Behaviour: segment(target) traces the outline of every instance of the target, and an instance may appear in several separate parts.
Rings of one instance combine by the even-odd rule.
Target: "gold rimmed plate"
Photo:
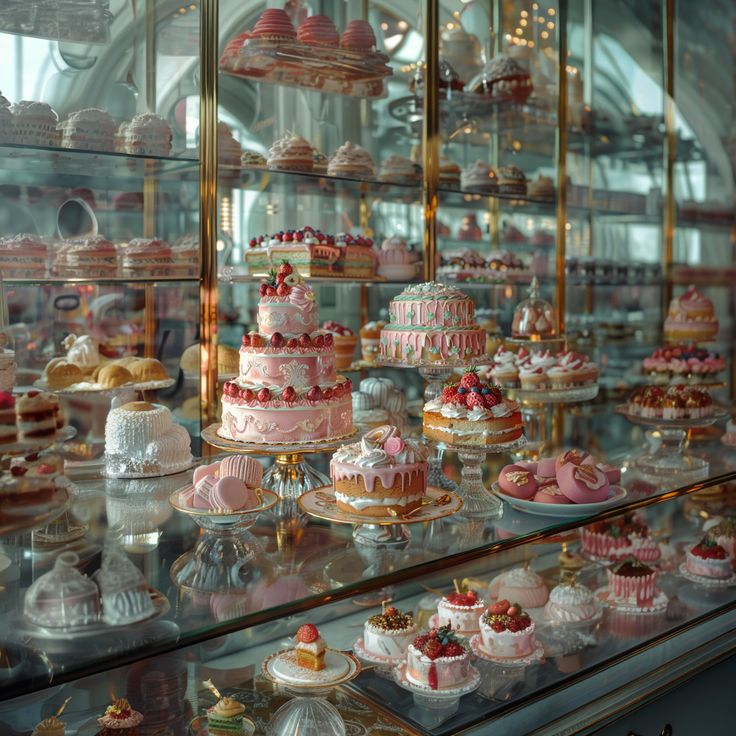
[[[260,502],[257,507],[233,511],[208,509],[197,509],[181,503],[180,494],[193,486],[190,484],[178,489],[169,496],[169,503],[176,510],[189,516],[195,523],[204,528],[214,529],[249,525],[254,523],[258,515],[274,507],[280,500],[279,495],[271,490],[260,488],[254,489]]]
[[[314,690],[329,689],[344,684],[357,677],[361,670],[360,661],[351,653],[333,649],[327,648],[325,652],[325,665],[324,669],[317,671],[304,668],[297,664],[295,649],[289,649],[281,650],[270,655],[263,661],[261,670],[264,677],[274,683],[290,688],[300,690]]]

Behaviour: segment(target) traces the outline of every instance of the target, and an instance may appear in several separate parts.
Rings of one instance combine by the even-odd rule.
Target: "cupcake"
[[[727,551],[713,538],[706,536],[703,540],[686,551],[685,569],[692,574],[697,576],[714,579],[729,579],[733,573],[731,562]]]
[[[408,184],[417,183],[421,180],[422,172],[422,168],[418,164],[414,163],[408,158],[396,154],[392,154],[382,162],[378,176],[378,181]]]
[[[548,588],[540,576],[528,568],[517,568],[497,575],[491,582],[489,588],[491,598],[495,600],[507,599],[514,602],[518,602],[525,609],[542,607],[548,600]]]
[[[355,178],[372,179],[375,175],[375,164],[369,153],[360,146],[348,141],[338,148],[329,161],[327,172],[329,176],[337,176]]]
[[[334,321],[328,321],[323,324],[322,329],[329,332],[333,335],[333,340],[335,348],[335,367],[339,370],[347,370],[352,363],[359,337],[348,327]]]
[[[666,603],[666,599],[657,588],[657,572],[632,556],[607,569],[609,603],[615,606],[622,606],[638,611],[655,610]]]
[[[230,736],[243,734],[245,721],[244,717],[245,707],[241,702],[229,697],[221,697],[218,691],[212,685],[210,680],[204,684],[211,688],[218,698],[217,703],[207,710],[207,719],[209,736]]]
[[[556,624],[577,624],[590,621],[596,617],[597,611],[593,594],[586,586],[578,584],[573,577],[572,581],[560,583],[550,591],[549,598],[544,608],[544,619],[547,623]]]

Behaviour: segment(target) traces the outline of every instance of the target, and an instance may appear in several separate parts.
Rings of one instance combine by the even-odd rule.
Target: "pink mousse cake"
[[[335,373],[335,353],[332,335],[318,330],[318,312],[314,293],[289,263],[282,263],[277,274],[261,284],[258,314],[258,331],[244,335],[241,349],[240,374],[237,379],[224,383],[222,399],[222,425],[218,434],[227,439],[246,442],[269,443],[289,443],[318,440],[348,435],[352,427],[351,381]]]

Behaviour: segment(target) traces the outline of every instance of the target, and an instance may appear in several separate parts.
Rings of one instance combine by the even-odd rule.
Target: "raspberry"
[[[324,347],[325,343],[325,340],[324,335],[319,335],[315,336],[314,343],[316,347],[320,348]]]
[[[293,267],[289,263],[284,261],[281,265],[278,270],[278,274],[285,277],[291,275],[293,272]]]
[[[250,389],[244,389],[241,393],[241,397],[247,402],[251,402],[254,400],[255,396],[254,392]]]
[[[291,293],[291,288],[287,284],[282,282],[278,286],[276,290],[277,295],[283,297],[287,296]]]
[[[299,642],[307,644],[316,641],[319,637],[319,633],[317,627],[312,624],[305,624],[300,627],[297,632],[296,637]]]
[[[507,610],[506,614],[511,617],[513,617],[519,615],[520,611],[517,605],[515,604],[511,606]]]
[[[467,393],[459,393],[459,392],[454,395],[449,403],[460,406],[466,406],[466,401]]]
[[[424,649],[424,654],[432,660],[434,660],[442,656],[443,649],[443,645],[437,639],[433,639],[428,642]]]
[[[429,636],[425,634],[419,636],[415,638],[413,642],[413,646],[420,651],[423,651],[424,647],[425,647],[429,640]]]
[[[334,339],[332,334],[329,333],[324,336],[324,346],[326,347],[330,347],[334,344]]]
[[[483,396],[479,393],[471,392],[465,396],[467,396],[465,404],[470,409],[477,406],[477,407],[486,408],[486,403]]]
[[[441,397],[441,402],[444,404],[452,403],[453,398],[457,395],[457,385],[450,385],[452,386],[447,386],[443,389]]]
[[[322,391],[322,398],[326,401],[327,401],[333,398],[333,389],[328,387]]]
[[[271,286],[267,286],[266,291],[266,296],[276,296],[277,294],[277,289]]]
[[[265,296],[267,295],[268,285],[265,283],[261,283],[259,289],[259,293],[261,297]]]
[[[506,630],[506,628],[504,624],[500,621],[495,621],[491,624],[491,628],[497,633],[500,633]]]
[[[460,381],[460,385],[470,391],[473,387],[481,387],[481,382],[476,368],[472,367],[462,376]]]

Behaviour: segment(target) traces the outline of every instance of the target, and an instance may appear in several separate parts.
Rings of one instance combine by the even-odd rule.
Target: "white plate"
[[[494,483],[491,490],[496,496],[509,504],[512,508],[524,512],[542,516],[561,518],[572,518],[593,515],[621,504],[628,495],[626,489],[620,486],[611,486],[609,498],[602,502],[583,504],[548,504],[515,498],[507,495],[500,491],[498,484]]]
[[[268,679],[279,684],[293,688],[304,689],[321,689],[332,688],[349,681],[359,674],[361,667],[359,661],[351,654],[328,648],[325,653],[325,668],[319,671],[310,670],[296,665],[296,653],[294,649],[282,650],[271,655],[262,663],[262,674]]]

